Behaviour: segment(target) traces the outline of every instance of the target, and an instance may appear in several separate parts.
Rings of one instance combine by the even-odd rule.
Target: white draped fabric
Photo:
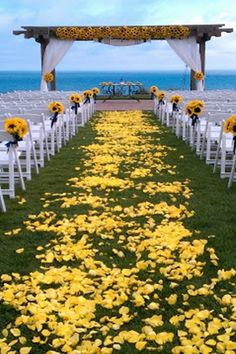
[[[201,66],[201,62],[198,43],[197,42],[195,37],[191,36],[191,37],[184,39],[168,39],[167,41],[170,46],[175,52],[183,61],[189,67],[196,72],[198,71],[202,71]],[[197,88],[199,91],[203,91],[203,82],[201,81],[197,81]]]
[[[70,40],[59,40],[52,38],[51,38],[48,45],[47,46],[44,54],[43,63],[42,74],[40,90],[46,92],[48,91],[47,83],[44,79],[44,75],[45,73],[53,71],[59,62],[60,62],[71,47],[74,41]]]
[[[147,42],[148,41],[140,40],[127,40],[111,39],[106,39],[99,41],[99,43],[101,43],[114,46],[128,46],[142,44]],[[98,41],[96,39],[95,41],[98,42]]]

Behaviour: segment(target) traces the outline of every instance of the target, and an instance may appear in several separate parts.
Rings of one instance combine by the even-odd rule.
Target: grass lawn
[[[177,139],[167,128],[159,126],[157,119],[151,112],[97,113],[90,123],[79,132],[26,186],[26,192],[18,191],[18,200],[6,200],[8,212],[0,215],[0,231],[1,243],[0,272],[1,276],[0,299],[0,353],[48,353],[89,353],[164,353],[235,353],[236,345],[233,341],[236,327],[235,278],[236,250],[236,221],[235,214],[236,184],[228,191],[227,182],[212,174],[212,167],[205,165],[183,141]],[[17,203],[22,197],[27,201],[23,204]]]

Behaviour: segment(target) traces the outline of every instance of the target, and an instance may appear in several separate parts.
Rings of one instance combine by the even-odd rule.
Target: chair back
[[[209,112],[208,115],[208,121],[212,123],[215,123],[216,125],[220,125],[222,121],[227,119],[229,116],[229,112],[223,112],[219,111],[221,112]]]

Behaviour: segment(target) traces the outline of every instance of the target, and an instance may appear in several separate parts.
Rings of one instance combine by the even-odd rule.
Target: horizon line
[[[101,69],[92,70],[72,69],[74,70],[66,69],[57,70],[56,73],[65,72],[113,72],[159,72],[182,72],[186,70],[187,69],[189,70],[190,70],[190,68],[186,68],[186,69],[166,69],[160,70],[152,69],[154,70],[139,69],[135,70],[123,69],[125,70],[120,69],[100,70]],[[25,72],[39,72],[40,74],[41,70],[39,69],[13,69],[15,70],[9,69],[0,69],[0,72],[20,72],[18,71]],[[215,69],[207,69],[206,72],[215,71],[236,71],[236,68],[223,69],[217,68]]]

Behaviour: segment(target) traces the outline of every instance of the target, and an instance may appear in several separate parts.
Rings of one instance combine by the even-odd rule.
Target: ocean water
[[[130,81],[134,82],[141,81],[147,90],[152,85],[156,85],[161,89],[166,90],[170,89],[177,90],[189,90],[189,84],[190,76],[188,71],[159,71],[153,72],[149,71],[129,72],[98,72],[93,71],[83,72],[67,72],[57,71],[57,90],[82,90],[98,86],[103,81],[119,82],[121,78],[125,81]],[[34,71],[0,71],[0,93],[15,91],[16,90],[38,90],[40,83],[40,72]],[[206,75],[206,90],[223,89],[236,89],[236,71],[208,71]]]

